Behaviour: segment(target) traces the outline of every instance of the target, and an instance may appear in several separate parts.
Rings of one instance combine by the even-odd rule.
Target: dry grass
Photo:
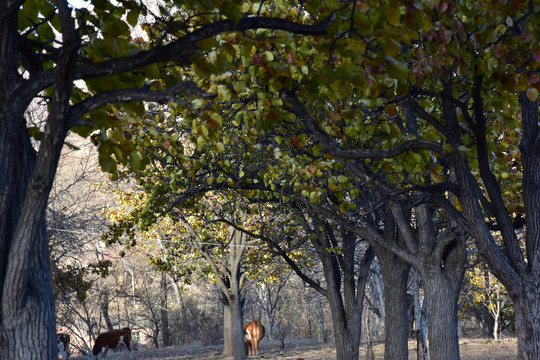
[[[460,339],[460,351],[462,360],[517,360],[517,345],[515,339],[505,339],[500,341],[479,338],[475,339]],[[299,360],[336,360],[335,348],[322,344],[315,344],[302,341],[296,344],[289,344],[286,351],[281,352],[277,343],[271,343],[267,342],[261,343],[261,355],[252,359]],[[146,360],[230,360],[221,355],[221,346],[207,346],[194,345],[181,347],[158,349],[150,349],[133,352],[133,359]],[[374,346],[375,360],[383,359],[384,344],[378,344]],[[125,352],[115,354],[110,352],[108,358],[112,360],[123,360],[129,358]],[[415,343],[411,341],[409,345],[409,359],[416,359],[416,352]],[[360,359],[365,359],[365,345],[360,350]],[[84,356],[71,359],[84,359]]]

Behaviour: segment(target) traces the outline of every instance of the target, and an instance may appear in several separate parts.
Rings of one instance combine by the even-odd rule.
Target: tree
[[[103,136],[94,138],[101,145],[100,165],[109,170],[113,165],[112,150],[119,161],[137,166],[140,159],[132,149],[121,147],[118,139],[107,139],[107,129],[119,124],[104,112],[95,111],[90,117],[87,113],[113,102],[142,101],[181,101],[177,95],[190,92],[195,96],[205,96],[193,83],[170,79],[169,87],[162,91],[155,91],[142,85],[161,76],[159,64],[174,63],[190,66],[192,55],[200,51],[200,42],[222,32],[261,28],[272,28],[304,34],[324,34],[331,18],[316,25],[296,17],[289,20],[268,14],[256,17],[249,5],[245,10],[240,2],[228,3],[191,2],[180,8],[166,1],[159,14],[153,14],[144,4],[127,1],[118,6],[102,1],[95,1],[91,9],[71,10],[65,0],[36,2],[19,0],[4,2],[0,6],[1,49],[0,58],[0,75],[3,80],[0,86],[0,170],[1,197],[0,208],[0,291],[2,308],[0,322],[0,353],[2,358],[25,359],[56,356],[54,306],[44,213],[64,140],[70,129],[86,136],[99,127]],[[25,111],[35,97],[43,97],[48,103],[48,116],[43,129],[27,128],[24,116]],[[150,41],[146,48],[132,38],[128,24],[135,27],[141,15],[148,15],[148,21],[144,27]],[[31,143],[31,138],[40,139],[37,153]],[[86,87],[75,86],[76,79],[86,81]],[[138,111],[140,103],[129,110]]]
[[[142,252],[146,252],[148,260],[156,269],[172,272],[181,267],[185,281],[190,281],[196,271],[212,279],[220,290],[224,313],[224,346],[223,355],[233,355],[236,359],[245,358],[245,352],[242,329],[243,329],[242,296],[246,272],[243,263],[246,256],[246,248],[250,246],[248,236],[227,225],[224,221],[215,218],[214,212],[219,212],[220,196],[210,196],[198,199],[196,211],[185,210],[182,203],[158,213],[153,211],[149,216],[146,210],[150,202],[152,207],[168,208],[167,204],[159,204],[155,198],[145,193],[139,194],[119,191],[117,197],[123,199],[123,205],[132,205],[127,209],[108,209],[108,217],[114,221],[104,237],[109,245],[123,241],[126,236],[126,249],[130,249],[138,245]],[[235,212],[226,216],[231,223],[235,223]],[[158,245],[159,252],[147,250]],[[156,175],[151,173],[149,177],[159,178],[159,170]],[[139,172],[138,177],[145,178],[147,171],[144,175]],[[150,173],[156,169],[150,168]],[[150,186],[147,182],[146,187]]]

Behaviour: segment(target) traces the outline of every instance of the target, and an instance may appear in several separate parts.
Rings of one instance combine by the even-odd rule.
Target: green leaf
[[[142,160],[141,156],[138,152],[134,151],[130,153],[130,159],[131,169],[134,171],[138,171],[142,170]]]
[[[391,61],[387,62],[387,74],[393,78],[400,80],[406,80],[408,75],[408,70],[406,65],[398,62],[392,59]]]
[[[39,141],[41,140],[43,136],[43,132],[37,127],[28,127],[27,130],[29,135],[36,140]]]
[[[130,10],[127,15],[126,19],[129,25],[130,25],[133,27],[135,27],[137,25],[139,16],[139,12],[134,10]]]
[[[400,10],[398,6],[394,5],[390,6],[392,7],[387,8],[385,12],[385,16],[389,24],[394,26],[398,26],[400,23]]]
[[[229,1],[225,1],[220,7],[219,9],[223,15],[225,15],[227,18],[236,23],[240,20],[241,15],[241,11],[240,7],[234,4],[233,2]]]
[[[117,171],[117,164],[115,160],[113,159],[111,155],[107,154],[100,153],[98,156],[98,160],[101,167],[104,172],[113,173]]]
[[[214,38],[212,37],[210,38],[204,39],[196,43],[197,47],[198,47],[203,50],[208,51],[209,51],[219,46],[219,42]]]

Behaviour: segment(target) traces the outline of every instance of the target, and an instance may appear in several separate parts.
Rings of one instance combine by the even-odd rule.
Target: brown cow
[[[123,343],[129,351],[129,356],[131,359],[131,329],[127,327],[122,329],[115,329],[101,334],[97,337],[92,351],[89,355],[88,359],[98,359],[98,355],[101,354],[102,359],[104,359],[109,348],[115,348],[119,343]]]
[[[264,337],[265,333],[265,328],[260,322],[256,320],[252,320],[244,325],[244,335],[245,339],[246,351],[247,355],[259,355],[259,344],[260,340]]]
[[[69,359],[70,355],[70,338],[69,334],[65,333],[57,333],[57,341],[58,349],[62,355],[62,358],[65,360]]]

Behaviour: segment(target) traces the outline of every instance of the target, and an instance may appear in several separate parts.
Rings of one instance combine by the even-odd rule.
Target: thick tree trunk
[[[328,298],[330,308],[333,321],[335,346],[336,346],[336,358],[340,360],[359,360],[359,352],[361,329],[361,322],[362,308],[361,306],[353,311],[349,312],[345,312],[341,300],[341,293],[333,290],[329,286],[329,293],[331,293]]]
[[[23,113],[25,109],[9,100],[12,92],[18,86],[22,86],[22,79],[17,70],[17,10],[22,2],[12,2],[10,8],[3,7],[4,12],[0,18],[0,110],[0,305],[0,359],[51,359],[57,356],[56,351],[54,303],[46,228],[44,214],[45,204],[39,202],[30,204],[32,197],[28,196],[29,183],[36,161],[35,152],[31,145],[26,128]],[[37,206],[41,213],[28,211],[30,205]],[[47,192],[47,178],[43,178],[46,187],[34,187],[34,190],[41,189]]]
[[[388,360],[408,360],[408,316],[407,281],[411,266],[391,251],[379,244],[374,244],[373,246],[379,260],[383,285],[384,303],[385,345],[385,351],[384,358]],[[397,240],[399,244],[404,239],[396,233],[395,219],[390,212],[386,212],[384,220],[384,238],[390,242]]]
[[[426,305],[427,325],[429,348],[428,348],[430,359],[447,360],[459,360],[458,321],[458,299],[465,271],[466,257],[464,238],[457,235],[447,245],[441,260],[432,260],[440,258],[437,256],[427,257],[421,269],[417,269],[421,277],[423,286]]]
[[[224,307],[224,344],[223,355],[233,356],[235,360],[245,360],[247,356],[244,340],[243,323],[243,305],[241,297],[242,277],[243,279],[241,265],[243,255],[247,241],[245,234],[231,227],[230,230],[231,238],[231,242],[229,258],[230,276],[221,282]]]
[[[540,359],[540,275],[527,277],[524,279],[525,285],[520,296],[512,298],[513,302],[516,322],[516,328],[518,343],[518,355],[520,359],[527,360]]]
[[[457,328],[457,304],[459,292],[459,288],[455,290],[455,286],[446,286],[446,281],[440,276],[433,274],[429,274],[423,280],[425,295],[426,299],[427,325],[429,345],[429,353],[431,359],[446,360],[459,360],[459,346]]]
[[[0,359],[39,359],[56,357],[55,321],[54,302],[46,225],[44,216],[47,196],[53,179],[46,176],[39,179],[34,177],[32,185],[30,179],[36,163],[35,153],[28,138],[23,117],[13,119],[9,114],[1,113],[0,118],[0,171],[0,298],[1,302],[0,325]]]
[[[458,299],[465,270],[466,256],[463,237],[456,236],[445,248],[442,260],[434,260],[431,256],[426,259],[421,269],[418,269],[423,284],[426,306],[428,338],[429,342],[429,353],[430,359],[447,360],[459,360],[458,321]]]
[[[228,356],[233,356],[235,360],[243,360],[247,357],[244,340],[242,304],[239,291],[232,291],[228,294],[223,294],[224,306],[224,342],[223,355]],[[233,288],[238,288],[232,285],[230,286]]]
[[[410,269],[410,265],[406,263],[389,251],[381,247],[377,247],[377,254],[381,268],[384,290],[385,328],[385,349],[384,358],[387,360],[408,360],[408,314],[407,291],[407,281]]]
[[[23,113],[31,99],[20,99],[16,102],[8,100],[21,79],[17,71],[17,13],[20,2],[11,2],[9,7],[0,18],[0,76],[8,86],[0,85],[0,266],[0,292],[1,300],[0,327],[0,359],[52,359],[57,357],[54,301],[45,217],[46,206],[67,131],[67,123],[77,45],[74,25],[69,15],[69,10],[66,2],[59,2],[58,6],[63,34],[63,45],[55,78],[55,89],[49,105],[49,111],[37,158],[30,142]]]
[[[232,356],[233,352],[233,342],[232,335],[233,329],[232,331],[233,326],[232,311],[231,306],[227,297],[225,293],[222,292],[223,312],[223,343],[224,341],[222,355],[227,356]]]
[[[30,259],[12,255],[8,261],[16,261],[29,262],[28,269],[30,273],[23,294],[19,287],[14,287],[9,285],[16,282],[17,274],[9,272],[3,280],[5,284],[2,299],[21,298],[15,306],[5,306],[15,302],[7,301],[2,304],[2,321],[0,325],[0,359],[27,360],[52,359],[57,357],[57,352],[55,332],[55,317],[49,254],[44,223],[41,231],[34,242],[38,245]]]

